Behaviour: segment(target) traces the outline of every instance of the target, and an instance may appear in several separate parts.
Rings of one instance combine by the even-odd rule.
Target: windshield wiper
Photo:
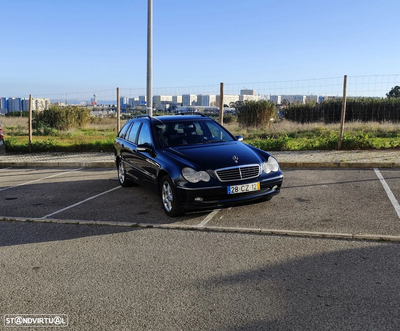
[[[205,142],[202,142],[206,144],[211,143],[215,143],[226,142],[226,140],[209,140]]]

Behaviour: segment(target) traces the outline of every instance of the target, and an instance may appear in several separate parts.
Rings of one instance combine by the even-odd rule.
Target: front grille
[[[215,170],[215,172],[218,178],[221,182],[227,182],[232,181],[245,180],[258,177],[260,173],[260,167],[257,163],[257,165],[252,165],[235,167],[219,169]]]

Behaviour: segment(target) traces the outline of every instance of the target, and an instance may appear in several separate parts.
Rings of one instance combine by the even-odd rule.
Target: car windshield
[[[234,138],[224,129],[212,120],[201,120],[195,121],[178,121],[155,124],[155,126],[157,137],[160,147],[176,147],[188,145],[205,144],[230,141],[234,141]]]

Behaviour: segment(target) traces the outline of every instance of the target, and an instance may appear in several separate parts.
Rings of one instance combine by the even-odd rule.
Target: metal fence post
[[[120,129],[120,90],[118,86],[117,88],[117,133],[119,133]]]
[[[32,152],[32,96],[30,93],[29,98],[29,113],[28,122],[29,140],[29,152]]]
[[[347,75],[344,75],[343,92],[342,108],[341,113],[340,131],[339,138],[338,147],[339,151],[342,147],[342,144],[344,131],[345,117],[346,111],[346,107],[347,95],[346,97],[347,89]]]
[[[220,103],[219,118],[219,122],[222,126],[223,124],[223,118],[224,104],[223,100],[224,94],[224,83],[221,82],[220,85]]]

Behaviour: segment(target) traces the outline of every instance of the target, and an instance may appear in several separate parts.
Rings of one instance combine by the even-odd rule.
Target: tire
[[[167,215],[173,217],[178,216],[183,214],[185,212],[179,208],[179,201],[178,197],[176,193],[176,189],[172,182],[171,178],[167,175],[162,178],[160,187],[161,195],[161,199],[162,205],[164,210]]]
[[[121,159],[119,158],[117,165],[118,177],[119,184],[123,187],[128,187],[132,185],[132,183],[131,181],[127,179],[126,172],[124,165]]]

